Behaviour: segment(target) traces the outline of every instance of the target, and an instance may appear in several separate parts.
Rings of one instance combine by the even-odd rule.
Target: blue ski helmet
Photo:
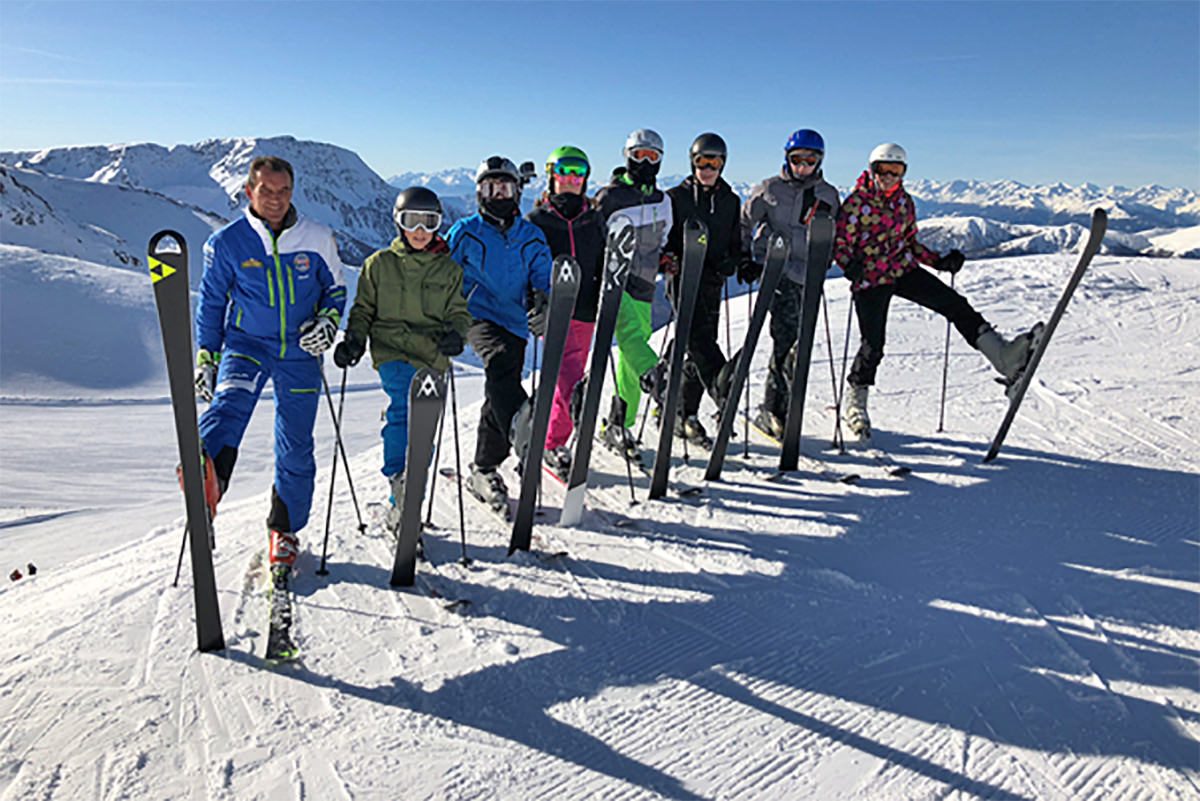
[[[825,145],[823,139],[819,133],[811,129],[800,129],[791,134],[785,145],[785,155],[793,150],[800,149],[806,149],[815,151],[824,154],[825,150]]]

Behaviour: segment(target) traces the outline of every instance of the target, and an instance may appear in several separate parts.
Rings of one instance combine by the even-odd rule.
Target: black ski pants
[[[850,385],[869,386],[875,384],[876,370],[884,355],[887,317],[892,296],[898,296],[935,312],[949,320],[971,346],[975,347],[980,327],[986,322],[964,297],[926,270],[917,268],[900,277],[894,284],[877,286],[858,292],[854,299],[861,343],[848,378]]]
[[[788,357],[798,340],[804,290],[804,286],[783,275],[780,279],[770,309],[769,332],[772,338],[772,352],[768,367],[768,374],[765,388],[763,406],[780,419],[786,418],[790,398],[789,391],[791,367],[787,365]]]
[[[700,289],[693,315],[681,389],[680,416],[685,419],[698,413],[703,394],[706,388],[714,397],[718,391],[716,387],[717,377],[727,360],[718,343],[720,314],[724,283],[724,279],[717,281],[705,280]]]
[[[525,357],[526,340],[489,321],[479,319],[468,330],[467,338],[472,348],[483,362],[485,371],[484,400],[478,425],[475,464],[478,468],[489,469],[500,466],[511,450],[510,431],[513,418],[528,398],[521,381]]]

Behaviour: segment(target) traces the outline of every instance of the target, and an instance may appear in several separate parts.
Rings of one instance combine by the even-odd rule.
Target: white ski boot
[[[484,469],[472,465],[467,484],[468,490],[479,500],[497,512],[506,516],[509,512],[508,489],[503,479],[499,474],[496,468]]]
[[[871,434],[871,425],[867,408],[869,386],[848,385],[843,401],[842,420],[851,434],[861,441],[869,440]]]
[[[1001,382],[1010,389],[1016,386],[1033,352],[1041,338],[1044,325],[1039,322],[1029,331],[1018,336],[1011,340],[1007,340],[990,326],[986,324],[980,328],[976,347],[1003,378]]]
[[[404,471],[390,477],[391,497],[391,503],[387,512],[385,524],[394,539],[399,536],[404,496]]]
[[[603,443],[610,450],[627,459],[635,465],[640,467],[642,463],[641,451],[631,431],[622,425],[609,421],[603,430]]]
[[[686,418],[677,418],[673,433],[677,437],[705,450],[712,450],[713,442],[697,416],[693,415]]]

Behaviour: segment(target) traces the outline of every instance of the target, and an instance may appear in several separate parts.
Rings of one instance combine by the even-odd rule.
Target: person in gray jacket
[[[818,209],[826,209],[835,216],[840,205],[837,189],[824,180],[821,165],[825,151],[824,139],[814,130],[802,129],[792,133],[785,146],[785,162],[779,175],[768,178],[753,188],[749,200],[742,206],[742,227],[745,249],[753,255],[753,261],[745,262],[739,270],[739,279],[747,283],[757,280],[761,272],[768,239],[777,232],[786,236],[790,244],[790,254],[771,305],[770,333],[773,343],[764,398],[753,423],[775,439],[782,438],[789,397],[789,382],[785,369],[787,358],[798,337],[808,249],[808,224]]]

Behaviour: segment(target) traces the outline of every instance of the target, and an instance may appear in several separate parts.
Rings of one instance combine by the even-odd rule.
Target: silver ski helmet
[[[511,180],[520,186],[521,178],[517,167],[512,161],[502,156],[494,155],[481,162],[477,168],[475,176],[475,182],[477,186],[486,178],[505,178]]]
[[[647,149],[656,151],[661,156],[664,152],[664,147],[662,137],[652,129],[638,129],[628,134],[622,153],[626,159],[630,159],[632,153],[636,150]]]
[[[876,163],[885,162],[903,164],[907,169],[907,153],[903,147],[895,143],[886,142],[878,145],[871,151],[868,160],[868,166],[873,167]]]
[[[416,186],[408,188],[399,193],[394,204],[393,213],[393,221],[400,232],[419,229],[436,233],[440,227],[443,216],[443,209],[437,194],[425,187]]]

